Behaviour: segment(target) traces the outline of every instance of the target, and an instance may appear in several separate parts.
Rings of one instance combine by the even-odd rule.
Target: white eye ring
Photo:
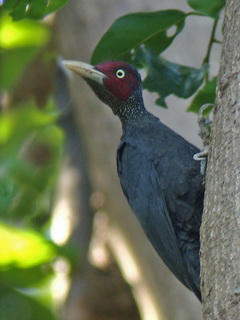
[[[118,69],[116,72],[116,76],[120,79],[124,78],[125,76],[125,71],[122,69]]]

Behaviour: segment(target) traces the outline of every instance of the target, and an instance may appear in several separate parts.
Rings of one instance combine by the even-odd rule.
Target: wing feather
[[[122,142],[119,147],[117,155],[117,159],[118,173],[123,191],[128,200],[130,206],[134,212],[142,226],[147,236],[156,250],[170,270],[174,273],[176,277],[199,296],[199,291],[189,274],[183,259],[175,232],[167,206],[165,197],[163,193],[163,188],[153,159],[149,158],[147,154],[139,152],[137,147],[131,145],[126,142]]]

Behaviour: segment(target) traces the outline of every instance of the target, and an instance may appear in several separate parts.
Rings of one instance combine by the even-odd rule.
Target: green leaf
[[[166,97],[173,94],[181,98],[187,98],[194,94],[201,85],[203,81],[206,74],[208,68],[206,64],[199,69],[192,68],[174,63],[166,60],[150,51],[143,48],[140,48],[137,53],[135,59],[137,63],[142,65],[147,70],[147,75],[143,82],[143,87],[151,92],[157,92],[160,96],[156,102],[159,106],[167,107],[165,100]]]
[[[194,98],[191,103],[187,110],[187,111],[191,112],[198,113],[200,107],[205,104],[207,103],[214,104],[215,100],[216,93],[217,77],[214,77],[214,78],[206,83],[203,88],[199,90],[199,91]]]
[[[182,22],[171,28],[173,28],[175,27],[174,33],[170,36],[168,36],[168,32],[165,30],[152,37],[144,43],[145,47],[153,51],[154,53],[159,54],[165,50],[172,42],[175,38],[182,30],[184,26],[185,21],[183,20]]]
[[[219,15],[222,9],[224,8],[225,4],[225,0],[188,0],[188,4],[195,10],[206,16],[209,16],[215,19],[219,18]]]
[[[56,11],[60,9],[67,3],[68,3],[69,0],[52,0],[48,1],[46,9],[45,14],[48,14]]]
[[[0,266],[0,279],[4,280],[4,282],[16,287],[27,288],[35,286],[39,286],[44,280],[48,280],[54,273],[52,266],[49,264],[40,264],[40,265],[29,267],[19,267],[14,265],[8,266],[5,268],[1,268]]]
[[[40,129],[46,128],[47,126],[51,125],[56,121],[58,117],[58,113],[53,109],[54,107],[51,100],[45,110],[38,109],[34,103],[30,102],[18,105],[18,107],[6,113],[0,114],[0,146],[6,149],[1,151],[0,157],[5,156],[5,154],[11,154],[11,150],[10,145],[16,143],[17,147],[23,143],[23,140],[29,135],[35,133]],[[21,124],[24,118],[24,125]],[[8,146],[8,148],[5,147]]]
[[[22,0],[20,1],[16,1],[18,2],[14,5],[13,9],[10,13],[10,14],[14,20],[17,20],[24,19],[24,18],[26,14],[26,9],[28,4],[28,0]]]
[[[6,10],[10,10],[17,4],[18,0],[5,0],[2,5],[2,8]]]
[[[37,300],[18,290],[12,288],[12,287],[1,281],[0,286],[0,319],[3,320],[57,320],[50,308]]]
[[[10,17],[5,14],[1,15],[0,34],[0,48],[2,49],[0,55],[0,89],[6,90],[7,89],[11,89],[20,78],[25,68],[33,59],[44,45],[48,42],[50,35],[48,27],[38,22],[28,20],[13,22]]]
[[[16,20],[27,19],[40,19],[44,17],[46,15],[53,12],[58,10],[64,6],[68,1],[69,0],[13,0],[5,0],[4,4],[3,2],[2,8],[9,11],[9,13],[16,22]]]
[[[1,151],[0,155],[1,187],[0,201],[1,215],[4,218],[8,216],[15,217],[28,217],[28,219],[39,214],[48,212],[51,199],[51,192],[56,180],[62,155],[63,132],[54,124],[58,116],[51,103],[45,109],[38,109],[31,104],[24,106],[19,106],[11,111],[0,115],[0,145]],[[24,118],[24,126],[22,124]]]
[[[45,14],[46,7],[47,1],[45,0],[40,0],[36,1],[27,1],[29,2],[27,11],[26,12],[27,18],[30,19],[41,19]]]
[[[4,90],[9,89],[11,89],[14,85],[20,78],[23,72],[25,67],[30,63],[39,51],[39,49],[35,47],[30,47],[26,48],[18,48],[16,49],[3,51],[1,54],[0,65],[0,89]]]
[[[32,267],[43,263],[50,262],[55,255],[55,251],[54,246],[49,243],[41,234],[35,231],[31,230],[22,230],[2,224],[0,224],[0,269],[3,268],[5,269],[11,267],[12,264],[17,267],[26,268]]]
[[[45,25],[41,23],[35,21],[29,20],[19,21],[13,22],[8,15],[4,14],[5,15],[1,15],[0,34],[0,47],[4,49],[12,49],[22,47],[39,47],[44,45],[49,41],[50,35],[49,28]]]
[[[122,60],[130,62],[131,60],[132,50],[136,50],[140,45],[145,44],[149,48],[158,53],[164,50],[168,47],[175,37],[182,29],[186,15],[184,12],[176,10],[165,10],[167,11],[146,12],[134,13],[123,16],[116,20],[110,28],[101,39],[94,51],[91,59],[91,63],[94,64],[107,60]],[[167,30],[176,25],[176,29],[174,34],[170,36],[167,35]]]
[[[16,195],[14,183],[11,178],[6,176],[5,178],[1,177],[0,190],[0,212],[2,216],[9,208],[13,202],[14,200],[15,195]],[[1,168],[2,170],[2,165]]]

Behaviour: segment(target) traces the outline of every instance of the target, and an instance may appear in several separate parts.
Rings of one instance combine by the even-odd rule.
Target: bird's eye
[[[116,76],[120,79],[124,78],[125,76],[125,71],[122,69],[118,69],[116,72]]]

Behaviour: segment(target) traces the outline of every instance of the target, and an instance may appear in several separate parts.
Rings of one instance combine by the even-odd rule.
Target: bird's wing
[[[155,165],[159,178],[161,175],[164,193],[169,212],[177,219],[176,223],[183,223],[191,221],[191,229],[198,233],[200,225],[203,206],[203,196],[204,192],[203,181],[202,182],[203,177],[200,173],[200,165],[198,161],[193,160],[193,155],[199,150],[182,139],[178,139],[181,141],[174,141],[176,145],[171,146],[164,152],[166,153],[160,162],[157,158]]]
[[[177,278],[192,291],[199,295],[199,291],[195,286],[187,270],[181,254],[173,226],[171,221],[158,175],[153,160],[148,158],[148,155],[138,151],[137,148],[123,141],[119,147],[117,157],[118,173],[123,191],[131,207],[141,224],[147,236],[156,250],[170,270],[174,273]]]

